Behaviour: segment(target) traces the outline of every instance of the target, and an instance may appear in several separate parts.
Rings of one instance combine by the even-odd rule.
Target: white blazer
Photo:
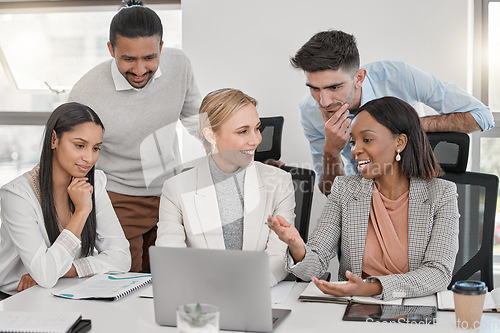
[[[127,272],[130,268],[131,260],[129,246],[106,191],[106,175],[101,171],[96,169],[94,187],[96,215],[96,231],[95,250],[92,256],[86,256],[81,253],[81,240],[68,230],[64,230],[52,245],[45,229],[45,225],[40,199],[38,167],[35,168],[5,185],[0,189],[1,205],[0,252],[0,290],[10,294],[15,293],[17,286],[22,275],[29,273],[40,286],[51,289],[63,275],[74,265],[79,277],[91,276],[97,274],[116,272]]]
[[[156,246],[184,247],[219,249],[225,249],[222,226],[215,189],[209,167],[208,156],[196,167],[169,179],[164,183],[160,202],[158,229]],[[254,251],[265,251],[269,254],[271,277],[271,285],[275,285],[287,276],[285,268],[285,255],[287,247],[265,223],[269,215],[280,215],[293,224],[295,216],[294,211],[295,203],[293,185],[290,174],[276,167],[255,162],[246,170],[244,186],[243,250]]]

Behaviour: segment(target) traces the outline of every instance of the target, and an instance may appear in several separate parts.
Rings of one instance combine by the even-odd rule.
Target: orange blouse
[[[402,274],[409,272],[408,253],[408,207],[409,191],[408,191],[395,200],[390,200],[382,195],[374,184],[373,189],[371,206],[362,266],[363,277],[372,276],[380,276],[392,274]]]

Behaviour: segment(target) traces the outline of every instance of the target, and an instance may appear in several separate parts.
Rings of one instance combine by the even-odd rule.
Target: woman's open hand
[[[377,295],[382,293],[382,286],[379,281],[373,282],[366,282],[357,275],[349,271],[346,271],[346,276],[349,280],[345,283],[340,284],[338,283],[332,283],[313,277],[311,279],[315,284],[323,293],[331,295],[338,297],[343,296],[372,296]]]
[[[286,219],[279,215],[275,216],[277,217],[268,216],[268,224],[269,228],[273,230],[277,235],[281,241],[285,242],[289,247],[290,252],[296,263],[304,259],[305,253],[305,244],[298,231],[292,224],[286,221]]]

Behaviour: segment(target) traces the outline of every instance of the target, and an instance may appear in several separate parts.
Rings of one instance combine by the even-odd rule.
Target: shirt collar
[[[361,106],[368,102],[376,98],[375,94],[373,90],[373,88],[367,74],[362,84],[361,97],[360,106]]]
[[[117,64],[115,59],[113,57],[111,64],[111,73],[112,77],[115,87],[116,91],[132,90],[139,91],[143,88],[140,89],[133,87],[119,71],[118,68]],[[156,79],[160,77],[162,73],[160,68],[159,66],[157,70],[151,79],[146,85],[145,87],[151,84]]]

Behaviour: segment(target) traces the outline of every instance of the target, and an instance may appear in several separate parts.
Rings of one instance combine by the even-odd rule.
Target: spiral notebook
[[[47,332],[60,333],[75,332],[74,329],[81,320],[81,316],[80,313],[72,312],[22,312],[0,311],[0,332],[16,332],[43,333]]]
[[[55,296],[71,299],[92,299],[113,300],[117,300],[150,283],[151,283],[151,274],[133,273],[124,273],[126,274],[112,275],[106,274],[96,275],[77,285],[65,289],[52,294]]]

